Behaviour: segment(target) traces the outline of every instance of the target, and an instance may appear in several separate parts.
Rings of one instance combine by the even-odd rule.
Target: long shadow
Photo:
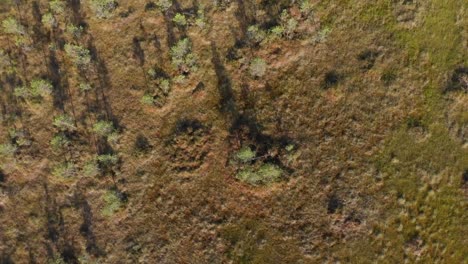
[[[61,110],[64,110],[64,102],[66,99],[66,93],[64,87],[62,86],[62,82],[59,63],[56,57],[55,51],[51,50],[49,52],[48,68],[49,76],[54,88],[53,93],[53,106]]]
[[[240,110],[236,103],[235,96],[232,87],[232,82],[230,77],[220,58],[220,55],[214,42],[211,42],[212,56],[212,60],[217,78],[217,87],[221,98],[219,103],[221,112],[225,114],[231,124],[230,127],[229,132],[232,137],[241,138],[243,134],[246,134],[249,140],[255,143],[259,155],[268,155],[270,149],[275,146],[285,146],[292,141],[288,138],[283,136],[275,137],[268,135],[266,135],[262,132],[263,128],[257,120],[255,116],[255,105],[252,99],[247,103],[245,108]],[[269,161],[277,164],[285,170],[290,171],[290,169],[283,165],[279,159],[272,157]],[[243,98],[248,97],[246,90],[244,92]]]
[[[212,40],[211,44],[212,56],[212,62],[214,66],[217,79],[217,87],[221,98],[219,103],[221,111],[224,113],[229,113],[233,116],[233,120],[237,118],[239,114],[237,109],[234,95],[232,87],[232,82],[227,71],[222,62],[218,51],[215,43]]]
[[[82,193],[77,194],[78,205],[82,208],[82,214],[83,222],[80,228],[80,232],[82,236],[86,238],[86,251],[91,254],[97,257],[105,255],[102,249],[99,248],[96,241],[96,237],[93,230],[93,214],[90,206],[88,202]]]
[[[144,51],[141,46],[140,41],[142,40],[138,39],[140,38],[134,37],[132,42],[133,52],[134,57],[136,58],[138,62],[140,67],[142,67],[145,63],[145,55]]]
[[[103,106],[102,110],[105,112],[107,119],[113,119],[112,110],[108,101],[105,91],[111,89],[111,84],[107,67],[104,60],[100,57],[98,52],[94,44],[93,36],[90,36],[88,43],[88,47],[94,62],[94,66],[96,70],[99,83],[99,89],[96,89],[96,99],[98,99],[100,94],[102,100]]]

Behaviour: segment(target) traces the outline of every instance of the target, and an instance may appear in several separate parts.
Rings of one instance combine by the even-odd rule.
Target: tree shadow
[[[93,230],[93,215],[92,210],[88,202],[81,192],[77,194],[76,200],[79,206],[82,210],[82,216],[83,222],[80,228],[80,233],[86,240],[86,251],[91,254],[97,257],[105,255],[105,252],[98,246],[96,241],[96,237]]]
[[[142,67],[145,63],[145,54],[143,49],[142,48],[140,43],[141,41],[139,38],[135,37],[134,36],[132,43],[133,50],[133,54],[134,58],[138,61],[140,67]]]
[[[48,64],[47,64],[50,80],[52,83],[54,88],[52,93],[53,97],[53,104],[55,108],[62,110],[64,110],[64,102],[67,98],[66,96],[65,89],[62,85],[62,82],[60,66],[56,56],[55,51],[51,50],[49,52],[49,57]]]

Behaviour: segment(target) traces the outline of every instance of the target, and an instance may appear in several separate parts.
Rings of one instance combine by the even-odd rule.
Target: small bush
[[[79,89],[83,92],[87,92],[91,90],[92,90],[92,86],[88,83],[80,83],[79,85]]]
[[[67,26],[66,31],[69,34],[73,37],[77,39],[80,38],[84,30],[82,26],[78,26],[71,24]]]
[[[90,4],[92,9],[95,13],[98,18],[109,18],[112,14],[113,11],[117,8],[118,4],[119,3],[115,0],[91,0]]]
[[[255,25],[253,25],[249,27],[247,31],[247,36],[250,41],[254,43],[258,43],[262,42],[265,38],[266,37],[266,33],[257,26]]]
[[[16,152],[17,150],[17,146],[14,145],[9,143],[5,143],[7,144],[0,144],[0,156],[5,157],[9,157],[13,156]]]
[[[89,50],[81,46],[72,44],[66,44],[64,48],[67,55],[73,62],[77,67],[86,67],[90,64],[91,60],[91,56]]]
[[[4,28],[5,33],[9,34],[20,35],[25,35],[26,33],[25,27],[21,25],[15,18],[11,17],[9,17],[2,22],[3,30]]]
[[[257,171],[252,168],[248,168],[240,171],[236,176],[237,179],[246,183],[253,185],[263,185],[279,181],[281,178],[283,172],[278,166],[268,163],[261,166]]]
[[[50,30],[51,30],[57,26],[57,22],[55,18],[52,13],[47,13],[42,16],[42,20],[41,20],[44,27]]]
[[[103,154],[105,155],[101,155],[97,156],[97,160],[99,163],[100,164],[106,167],[115,165],[117,164],[119,160],[118,156],[111,154]]]
[[[121,200],[118,195],[115,191],[108,191],[103,197],[105,204],[104,208],[102,210],[102,214],[105,216],[111,216],[121,208],[122,204]]]
[[[73,119],[69,116],[65,114],[61,115],[60,115],[54,118],[53,125],[62,131],[73,131],[76,129]]]
[[[49,6],[53,13],[56,14],[61,14],[65,11],[66,3],[64,1],[60,0],[52,0],[49,2]]]
[[[31,90],[33,95],[44,96],[50,95],[52,91],[53,87],[51,83],[48,81],[41,79],[35,79],[31,81],[30,86],[30,90]]]
[[[111,121],[99,121],[93,125],[93,132],[102,137],[106,137],[110,135],[110,134],[114,132],[114,127]]]
[[[256,156],[256,152],[252,150],[251,149],[251,148],[247,146],[240,149],[238,153],[237,151],[236,157],[242,162],[245,163],[253,160]]]
[[[165,12],[166,11],[172,6],[172,0],[158,0],[157,3],[157,5],[161,11]]]
[[[28,86],[24,86],[16,87],[14,90],[14,95],[18,97],[20,97],[27,100],[30,99],[40,99],[47,96],[51,94],[52,90],[53,87],[51,83],[45,80],[41,79],[36,79],[32,80],[29,87]]]
[[[278,38],[282,37],[285,31],[284,27],[280,26],[275,26],[275,27],[271,29],[271,35],[276,38]]]
[[[168,95],[170,91],[170,81],[167,79],[161,79],[159,83],[159,86],[160,90],[164,93],[162,94]]]
[[[62,163],[55,166],[52,171],[52,175],[53,175],[56,177],[70,178],[75,176],[76,174],[76,165],[71,162],[64,162],[66,163]]]
[[[4,51],[0,49],[0,72],[5,72],[9,74],[14,72],[15,70],[14,64],[9,57]]]
[[[187,21],[184,15],[180,13],[177,13],[174,17],[172,21],[177,25],[183,27],[187,25]]]
[[[90,161],[85,164],[82,169],[82,174],[85,176],[90,177],[94,177],[99,175],[100,174],[100,170],[96,162],[94,161]]]
[[[66,148],[70,145],[70,142],[68,138],[63,134],[57,134],[59,135],[55,135],[50,142],[50,144],[53,150],[58,151],[62,150]]]
[[[188,38],[185,38],[179,41],[178,41],[176,45],[172,47],[170,53],[171,53],[172,63],[175,67],[184,72],[188,72],[191,70],[195,70],[196,68],[196,60],[195,56],[191,53],[192,44]]]
[[[252,76],[256,77],[260,77],[264,76],[267,67],[266,63],[263,59],[259,58],[256,58],[251,62],[250,67],[250,72]]]
[[[204,6],[202,5],[198,7],[197,13],[197,17],[195,21],[195,23],[199,28],[204,29],[206,26],[206,22]]]
[[[145,105],[154,105],[155,101],[155,99],[153,95],[149,94],[145,94],[141,99],[140,102]]]

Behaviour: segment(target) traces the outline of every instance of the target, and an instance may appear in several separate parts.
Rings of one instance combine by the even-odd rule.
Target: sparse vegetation
[[[307,0],[253,1],[214,0],[198,1],[149,0],[145,1],[75,0],[9,1],[0,1],[0,229],[0,263],[350,263],[466,263],[466,256],[468,165],[468,61],[466,25],[466,2],[457,0],[398,1],[376,0],[316,1]]]

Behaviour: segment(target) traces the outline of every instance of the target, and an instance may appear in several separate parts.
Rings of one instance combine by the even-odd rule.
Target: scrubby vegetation
[[[450,0],[406,1],[367,0],[327,1],[295,0],[262,1],[202,0],[195,1],[38,0],[32,1],[0,1],[0,263],[466,263],[468,167],[468,69],[466,1]]]

